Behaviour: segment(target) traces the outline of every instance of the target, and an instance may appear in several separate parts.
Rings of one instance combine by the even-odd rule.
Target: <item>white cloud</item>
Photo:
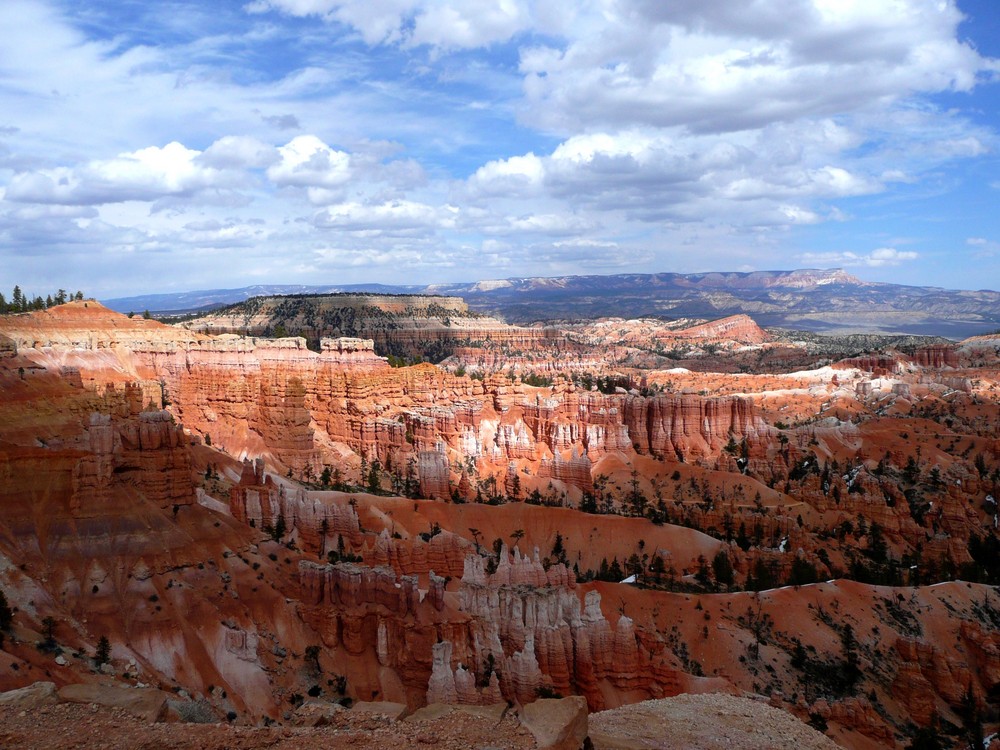
[[[376,3],[365,0],[254,0],[245,7],[252,13],[279,11],[295,16],[316,16],[353,27],[368,44],[401,43],[410,46],[427,45],[444,48],[475,48],[506,40],[532,26],[532,16],[528,3],[516,0],[435,0],[429,3],[418,0],[380,0]]]
[[[161,148],[153,146],[128,153],[123,153],[112,159],[92,161],[78,167],[64,167],[14,175],[7,188],[6,199],[17,202],[72,205],[93,205],[137,200],[146,201],[166,196],[188,195],[207,187],[233,187],[238,184],[232,175],[196,162],[200,152],[189,149],[176,141]]]
[[[339,187],[351,178],[349,154],[333,149],[314,135],[303,135],[293,139],[286,145],[278,148],[280,160],[267,169],[268,178],[277,185],[288,186],[330,188]]]
[[[539,188],[544,178],[545,169],[542,160],[534,154],[529,152],[525,155],[490,161],[478,168],[470,180],[470,184],[476,192],[483,194],[498,194],[519,193],[523,194],[533,192]]]
[[[474,48],[509,39],[517,33],[529,28],[530,16],[526,3],[515,0],[459,0],[455,2],[440,2],[429,4],[415,17],[413,31],[408,41],[415,45],[427,44],[436,47]]]
[[[396,201],[388,203],[369,205],[354,203],[347,203],[331,206],[317,215],[314,220],[315,226],[326,229],[335,228],[343,231],[378,233],[405,230],[431,230],[435,228],[453,226],[457,209],[450,207],[437,208],[412,201]]]
[[[522,51],[521,69],[525,76],[524,120],[567,131],[642,125],[661,127],[682,126],[693,132],[732,132],[805,117],[816,118],[878,106],[915,92],[968,91],[980,75],[996,75],[998,62],[984,59],[968,44],[957,40],[955,32],[962,17],[953,3],[936,0],[871,0],[833,3],[822,0],[795,0],[785,3],[740,0],[737,4],[714,2],[663,2],[619,0],[602,5],[604,24],[580,25],[564,47],[538,46]]]
[[[203,152],[198,159],[200,163],[211,167],[222,168],[264,168],[272,165],[282,157],[278,149],[251,136],[237,136],[229,135],[219,139]]]
[[[966,244],[970,247],[975,248],[975,252],[972,253],[972,257],[978,259],[988,259],[1000,255],[1000,242],[981,237],[970,237],[966,239]]]
[[[821,253],[804,253],[798,257],[802,262],[811,265],[856,267],[854,266],[870,267],[874,268],[888,266],[896,266],[902,263],[915,260],[919,257],[918,253],[911,251],[900,251],[894,248],[878,248],[866,254],[858,254],[850,251]]]
[[[830,163],[841,159],[843,150],[859,142],[856,133],[828,121],[791,126],[776,126],[759,132],[692,136],[677,129],[589,133],[566,139],[547,156],[526,155],[488,163],[474,174],[467,185],[473,196],[483,198],[503,195],[546,196],[561,202],[564,212],[581,203],[603,213],[625,211],[630,218],[644,222],[724,220],[735,226],[791,226],[819,223],[834,210],[816,210],[814,202],[875,193],[885,189],[880,175],[866,174],[863,162],[849,168]]]

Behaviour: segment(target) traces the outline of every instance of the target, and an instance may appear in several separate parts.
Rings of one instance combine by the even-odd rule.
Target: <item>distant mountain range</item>
[[[463,297],[473,311],[496,314],[513,323],[607,317],[715,318],[745,312],[760,325],[840,334],[869,332],[938,335],[958,339],[1000,328],[1000,292],[987,290],[967,291],[863,281],[841,270],[800,269],[786,271],[726,272],[691,274],[669,273],[540,277],[429,285],[261,285],[232,289],[218,289],[103,300],[109,308],[122,312],[180,313],[212,310],[256,296],[347,293],[452,295]]]

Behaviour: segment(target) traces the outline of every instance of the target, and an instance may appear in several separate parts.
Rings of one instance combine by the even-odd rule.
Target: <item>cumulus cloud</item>
[[[530,152],[525,155],[490,161],[477,169],[470,179],[470,184],[479,194],[500,194],[532,192],[541,186],[545,175],[545,170],[542,160]]]
[[[809,0],[780,3],[740,0],[738,10],[723,2],[653,2],[649,0],[620,0],[604,6],[605,25],[582,26],[565,46],[538,45],[521,53],[521,69],[525,76],[526,103],[522,114],[527,121],[571,131],[587,128],[614,128],[637,123],[658,127],[682,126],[693,132],[733,132],[796,119],[856,111],[916,92],[968,91],[982,75],[996,75],[998,62],[982,58],[970,44],[957,40],[955,32],[962,16],[954,4],[929,0],[878,0],[831,3]]]
[[[17,202],[72,205],[95,205],[136,200],[147,201],[166,196],[188,195],[207,187],[231,187],[236,185],[232,175],[198,162],[199,152],[173,141],[162,148],[153,146],[119,155],[113,159],[92,161],[77,167],[62,167],[14,175],[7,188],[6,199]]]
[[[884,188],[884,177],[866,173],[866,165],[836,166],[843,149],[857,141],[845,128],[826,121],[797,128],[778,126],[754,133],[691,136],[673,129],[591,133],[567,138],[545,157],[533,153],[487,163],[471,176],[467,187],[474,196],[489,197],[506,194],[542,195],[607,211],[624,211],[639,221],[699,221],[721,215],[734,225],[797,225],[821,222],[825,214],[810,204],[817,200],[826,201],[878,192]],[[795,143],[794,152],[789,151],[788,143]]]
[[[332,148],[314,135],[303,135],[295,138],[287,144],[278,148],[279,160],[267,168],[267,176],[275,185],[293,187],[306,188],[310,201],[316,204],[330,203],[339,199],[342,194],[341,189],[351,177],[351,159],[347,153]]]

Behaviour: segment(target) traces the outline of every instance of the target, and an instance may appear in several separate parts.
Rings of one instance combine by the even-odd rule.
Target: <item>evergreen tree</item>
[[[0,631],[4,631],[8,630],[11,624],[13,616],[13,612],[9,605],[5,594],[1,588],[0,590]]]
[[[54,631],[57,623],[55,619],[51,616],[47,616],[42,619],[41,623],[43,627],[44,639],[44,643],[49,646],[53,646],[55,643]]]
[[[102,635],[95,649],[95,663],[99,666],[109,662],[110,658],[111,645],[107,637]]]
[[[936,714],[932,716],[930,725],[919,729],[915,732],[907,750],[946,750],[946,745],[940,733],[940,724],[938,716]]]
[[[366,479],[368,491],[373,494],[378,494],[381,490],[381,466],[379,461],[376,458],[371,464]]]
[[[566,551],[564,545],[564,539],[560,532],[557,531],[555,539],[550,555],[553,560],[566,564],[568,563],[566,556]]]
[[[716,582],[721,585],[730,586],[734,583],[734,576],[733,567],[726,550],[719,550],[713,559],[712,566]]]
[[[962,736],[966,743],[967,750],[984,750],[983,736],[984,738],[982,714],[970,680],[959,706],[958,713],[962,721]]]
[[[279,513],[274,525],[271,536],[276,541],[281,541],[287,530],[286,521],[283,513]]]

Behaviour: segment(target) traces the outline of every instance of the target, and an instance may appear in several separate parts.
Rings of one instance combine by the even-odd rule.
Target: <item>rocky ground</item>
[[[75,748],[98,750],[255,750],[259,748],[309,750],[372,750],[388,748],[494,749],[563,748],[578,747],[571,738],[568,745],[537,742],[514,710],[503,712],[497,706],[468,711],[442,706],[399,720],[377,713],[306,705],[300,712],[300,720],[309,723],[320,720],[325,726],[248,727],[225,724],[152,723],[123,709],[84,703],[60,703],[52,705],[0,705],[0,746],[7,749],[68,750]],[[757,701],[725,695],[685,695],[678,698],[649,701],[590,716],[590,737],[596,750],[617,750],[623,748],[693,748],[734,750],[764,748],[804,750],[826,750],[838,747],[832,741],[786,713]]]
[[[99,707],[95,704],[60,704],[29,710],[6,706],[0,707],[0,748],[34,748],[38,750],[69,750],[76,747],[94,750],[253,750],[260,748],[279,750],[375,750],[429,747],[458,750],[469,748],[535,748],[536,744],[527,730],[519,726],[515,717],[506,717],[498,723],[492,719],[456,712],[428,721],[396,721],[381,715],[345,711],[330,718],[330,724],[322,727],[253,727],[213,724],[147,723],[122,709]]]
[[[647,701],[593,714],[590,718],[590,736],[596,750],[683,748],[690,750],[756,750],[763,748],[798,750],[835,750],[838,746],[831,740],[787,713],[755,700],[720,694],[710,695],[683,695],[675,698]]]

